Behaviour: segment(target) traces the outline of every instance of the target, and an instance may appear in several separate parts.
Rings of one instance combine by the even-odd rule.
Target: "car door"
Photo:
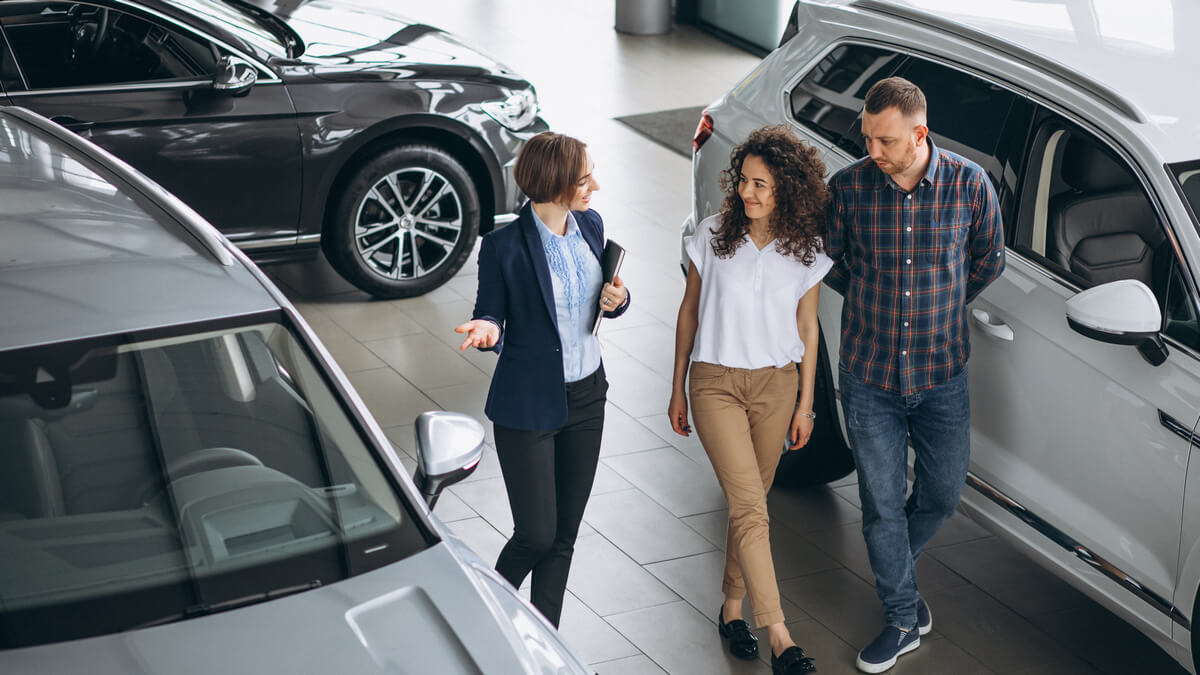
[[[1171,630],[1170,610],[1177,570],[1184,481],[1192,432],[1200,404],[1200,370],[1195,354],[1196,321],[1174,235],[1157,202],[1132,164],[1097,136],[1050,111],[1038,108],[1032,119],[1031,142],[1015,221],[1009,223],[1010,248],[1005,272],[971,307],[972,472],[1051,527],[1044,532],[1091,563],[1094,573],[1081,562],[1077,569],[1086,581],[1166,636]],[[1153,365],[1134,347],[1109,344],[1078,334],[1067,324],[1066,301],[1084,288],[1129,277],[1150,286],[1165,314],[1164,335],[1173,346],[1162,365]]]
[[[301,154],[296,116],[285,86],[265,65],[254,63],[259,81],[241,97],[217,91],[211,85],[219,58],[229,55],[249,60],[229,47],[157,13],[139,10],[127,3],[20,2],[0,6],[0,20],[6,44],[5,60],[17,73],[8,95],[13,103],[30,108],[82,134],[122,158],[184,200],[235,241],[294,237],[298,228]]]

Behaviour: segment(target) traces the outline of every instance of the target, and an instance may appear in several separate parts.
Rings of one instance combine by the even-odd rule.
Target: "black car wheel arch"
[[[380,298],[400,298],[421,295],[441,285],[458,271],[469,257],[480,228],[481,198],[470,172],[457,158],[439,146],[408,142],[377,153],[356,169],[338,193],[336,205],[322,237],[322,246],[333,267],[358,288]]]

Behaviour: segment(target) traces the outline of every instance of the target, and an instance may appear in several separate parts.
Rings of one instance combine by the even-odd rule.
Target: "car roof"
[[[4,320],[0,324],[0,351],[105,335],[115,335],[280,309],[280,305],[220,234],[177,199],[99,147],[26,110],[0,107],[0,190],[5,206],[0,215],[0,307],[4,307]]]
[[[813,5],[830,5],[888,16],[942,30],[959,32],[999,48],[1014,46],[1013,54],[1019,62],[1021,53],[1032,55],[1087,90],[1105,92],[1114,106],[1131,105],[1133,114],[1125,113],[1132,125],[1147,127],[1147,139],[1168,162],[1200,158],[1200,92],[1187,84],[1200,64],[1200,46],[1194,36],[1200,29],[1200,12],[1186,11],[1181,4],[1165,0],[1099,3],[1092,0],[989,0],[985,2],[964,2],[960,0],[803,0]]]

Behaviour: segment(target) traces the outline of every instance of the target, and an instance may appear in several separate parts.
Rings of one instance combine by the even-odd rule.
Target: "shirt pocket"
[[[971,218],[971,208],[969,204],[954,204],[940,207],[937,211],[932,224],[921,229],[917,244],[916,257],[923,266],[943,266],[960,264],[964,258]]]

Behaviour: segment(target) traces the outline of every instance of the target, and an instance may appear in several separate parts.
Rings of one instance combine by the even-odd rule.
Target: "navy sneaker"
[[[874,641],[859,653],[856,662],[856,667],[861,671],[867,673],[881,673],[893,667],[896,663],[899,656],[917,649],[920,644],[920,635],[917,629],[905,631],[893,626],[887,626]]]
[[[919,598],[917,606],[917,616],[919,635],[923,636],[931,632],[933,623],[931,613],[928,606],[923,598]]]

